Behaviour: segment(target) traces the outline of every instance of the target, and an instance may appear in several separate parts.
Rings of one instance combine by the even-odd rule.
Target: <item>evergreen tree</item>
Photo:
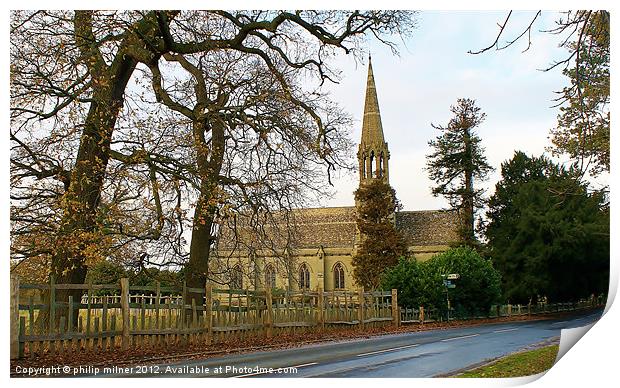
[[[437,185],[431,189],[434,196],[442,195],[447,198],[454,209],[458,210],[462,217],[461,237],[463,242],[468,245],[472,245],[476,243],[474,225],[475,209],[481,207],[483,203],[482,195],[484,190],[475,188],[475,181],[484,180],[493,169],[488,163],[480,139],[473,130],[482,123],[486,116],[472,99],[458,99],[457,104],[450,109],[454,116],[449,122],[447,126],[431,125],[442,132],[436,139],[430,141],[429,145],[433,148],[433,152],[427,156],[427,169],[430,177]]]
[[[367,289],[375,289],[379,286],[383,272],[388,268],[396,265],[399,258],[405,256],[407,251],[403,238],[395,228],[393,222],[393,213],[401,207],[396,197],[394,189],[386,182],[380,179],[373,179],[358,188],[355,193],[355,198],[357,205],[357,216],[356,221],[361,237],[360,248],[352,260],[353,276],[357,284]]]
[[[514,303],[534,302],[537,296],[547,296],[550,300],[563,301],[574,300],[607,291],[609,271],[609,208],[604,195],[599,192],[589,192],[587,184],[580,182],[575,171],[562,168],[543,157],[529,157],[521,152],[516,152],[512,160],[502,164],[502,179],[496,186],[496,191],[489,202],[487,235],[490,255],[496,266],[502,273],[505,297]]]

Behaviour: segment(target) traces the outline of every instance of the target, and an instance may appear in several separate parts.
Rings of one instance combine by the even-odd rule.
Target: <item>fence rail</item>
[[[55,284],[53,280],[48,284],[20,284],[18,277],[11,275],[11,358],[30,357],[45,353],[54,354],[89,351],[112,351],[116,349],[134,349],[216,343],[236,338],[243,339],[253,336],[273,336],[281,333],[309,331],[328,327],[365,327],[389,324],[421,324],[445,320],[444,311],[433,309],[398,307],[397,290],[385,292],[303,290],[291,292],[281,292],[227,289],[217,289],[208,284],[203,288],[152,286],[130,286],[128,279],[121,279],[120,284]],[[450,320],[530,315],[578,310],[597,306],[599,302],[593,300],[573,303],[518,305],[495,305],[485,314],[470,317],[451,309]],[[43,297],[35,298],[32,290],[43,293]],[[65,294],[61,297],[57,296],[59,291]]]
[[[99,285],[87,284],[55,284],[53,280],[48,284],[19,284],[19,278],[11,276],[11,358],[28,357],[47,352],[51,354],[84,351],[109,351],[119,348],[123,349],[221,342],[230,338],[246,338],[250,336],[272,336],[282,332],[297,332],[335,326],[363,327],[397,323],[397,290],[385,292],[303,290],[292,292],[281,292],[226,289],[217,289],[208,284],[203,288],[149,286],[130,286],[128,279],[121,279],[120,284]],[[37,290],[44,293],[44,297],[36,300],[27,290]],[[58,290],[77,290],[66,297],[57,297]],[[100,295],[101,292],[114,292],[114,295]],[[82,294],[74,298],[81,290]]]
[[[558,303],[540,303],[528,305],[515,304],[495,305],[491,307],[486,315],[478,314],[459,314],[452,308],[450,312],[450,320],[477,319],[497,318],[501,317],[522,316],[574,311],[582,310],[600,306],[600,301],[594,300],[583,300],[578,302]],[[435,308],[427,309],[423,307],[416,308],[406,308],[400,307],[400,324],[427,323],[446,320],[446,315],[442,314],[446,311],[441,311]]]

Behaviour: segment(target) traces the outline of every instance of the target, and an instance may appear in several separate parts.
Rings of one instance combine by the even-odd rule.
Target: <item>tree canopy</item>
[[[218,225],[235,225],[234,215],[249,214],[259,227],[273,210],[287,210],[305,200],[308,190],[320,196],[333,169],[350,166],[346,154],[348,117],[327,97],[322,88],[323,82],[338,81],[338,71],[328,59],[339,52],[360,55],[360,44],[371,35],[396,50],[389,36],[411,33],[414,23],[413,12],[389,11],[16,11],[11,13],[11,202],[12,252],[15,258],[50,257],[52,271],[58,282],[83,283],[88,266],[110,257],[151,264],[185,265],[189,258],[184,235],[188,227],[200,231],[197,241],[206,249],[193,251],[205,263],[217,226],[213,219],[221,216],[227,220]],[[201,264],[192,272],[204,277],[206,266]]]
[[[575,161],[576,166],[583,172],[589,171],[593,176],[610,169],[610,113],[609,109],[610,95],[609,41],[610,16],[608,11],[580,11],[578,15],[584,25],[577,40],[570,43],[570,49],[576,54],[576,61],[572,67],[564,69],[563,73],[569,78],[571,84],[562,90],[558,99],[561,103],[557,126],[551,131],[552,151],[556,154],[566,154]]]
[[[607,291],[609,272],[609,207],[603,192],[589,192],[588,185],[579,181],[579,174],[573,169],[566,170],[544,157],[531,157],[517,151],[512,159],[502,164],[502,178],[496,186],[496,191],[489,201],[487,235],[489,253],[498,269],[502,272],[505,297],[514,303],[528,303],[540,296],[547,296],[550,300],[567,301],[589,296],[593,293],[603,293]]]

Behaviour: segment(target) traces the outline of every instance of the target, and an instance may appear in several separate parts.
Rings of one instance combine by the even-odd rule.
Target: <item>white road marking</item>
[[[246,374],[233,376],[235,378],[239,378],[252,376],[266,374],[270,372],[267,369],[266,371],[250,373]],[[306,366],[310,366],[318,364],[317,362],[312,362],[310,363],[302,364],[294,366],[283,367],[277,368],[271,368],[275,370],[279,369],[294,368],[301,368]]]
[[[393,348],[376,351],[360,354],[357,355],[357,357],[361,357],[363,356],[377,354],[393,351],[398,350],[415,347],[419,345],[420,344],[411,344],[413,345],[409,345]]]
[[[508,329],[505,329],[493,331],[493,333],[497,333],[513,331],[518,330],[518,328],[512,328]]]
[[[553,325],[557,325],[569,322],[567,321],[560,321],[562,322],[558,322],[551,324]]]
[[[475,337],[480,335],[478,334],[471,334],[473,335],[469,335],[456,337],[445,339],[440,340],[441,342],[445,342],[455,340],[461,339]]]
[[[300,368],[308,366],[310,366],[318,364],[317,362],[312,362],[310,363],[302,364],[294,366],[291,367],[293,368]]]
[[[259,375],[263,374],[268,373],[267,371],[265,372],[258,372],[246,374],[233,376],[235,378],[249,377],[250,376]]]

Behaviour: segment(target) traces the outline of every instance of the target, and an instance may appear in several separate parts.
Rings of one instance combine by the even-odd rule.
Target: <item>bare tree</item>
[[[177,158],[148,147],[130,147],[131,139],[119,132],[119,116],[133,109],[127,88],[135,80],[134,71],[142,63],[152,68],[162,56],[195,55],[233,51],[254,57],[276,77],[286,100],[293,101],[295,94],[286,88],[287,81],[281,68],[293,69],[323,81],[337,79],[337,73],[326,64],[336,50],[353,53],[366,35],[373,35],[395,49],[384,37],[409,32],[414,23],[410,12],[386,11],[344,12],[330,11],[262,12],[186,11],[154,11],[148,12],[37,11],[11,13],[11,98],[12,180],[19,189],[12,192],[12,225],[25,231],[41,225],[49,241],[47,250],[40,244],[37,251],[25,252],[28,242],[16,238],[13,247],[25,253],[50,255],[53,274],[59,282],[83,283],[90,256],[106,256],[101,250],[103,240],[115,234],[136,242],[158,239],[167,226],[169,236],[180,236],[183,220],[179,207],[184,186],[188,191],[199,182],[183,176],[182,172],[189,167]],[[295,103],[312,117],[318,131],[313,141],[315,152],[332,152],[324,144],[330,130],[310,105],[304,108],[301,100]],[[133,230],[142,210],[152,210],[154,225]],[[227,119],[217,113],[201,124],[211,129]],[[165,191],[159,179],[166,176],[174,178]],[[38,214],[34,205],[42,194],[47,195]],[[136,196],[147,188],[147,206],[138,207],[144,199]],[[179,218],[164,215],[166,206]],[[132,217],[126,217],[126,209],[133,207]],[[124,206],[101,206],[114,203]]]

